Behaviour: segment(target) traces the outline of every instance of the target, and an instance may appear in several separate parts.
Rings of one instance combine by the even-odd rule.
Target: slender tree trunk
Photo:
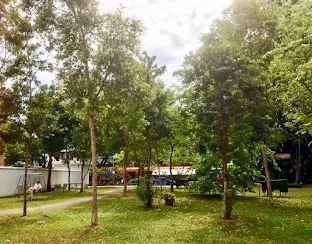
[[[223,111],[221,114],[221,136],[220,140],[223,144],[220,150],[221,156],[222,165],[223,185],[223,199],[224,207],[223,218],[226,219],[230,219],[231,217],[232,207],[231,200],[232,194],[229,194],[229,176],[228,165],[229,161],[228,154],[228,149],[227,151],[228,145],[227,123],[227,118],[224,113]]]
[[[71,182],[70,179],[71,173],[69,159],[67,162],[68,176],[68,191],[72,190],[71,189],[71,185],[70,187]]]
[[[312,156],[312,150],[310,145],[307,139],[306,138],[305,136],[304,138],[306,143],[311,154]]]
[[[92,165],[92,215],[91,220],[92,226],[97,226],[98,224],[98,220],[97,201],[97,167],[96,156],[97,158],[96,151],[96,143],[95,124],[95,120],[93,107],[90,112],[89,122],[90,132],[91,147]]]
[[[158,173],[158,178],[160,179],[160,183],[161,191],[163,189],[163,185],[162,178],[160,172],[160,163],[157,159]]]
[[[171,181],[170,186],[170,191],[173,192],[174,190],[173,180],[172,167],[173,159],[172,161],[173,157],[174,147],[175,146],[171,145],[170,159],[169,164],[170,162],[170,177]]]
[[[296,163],[296,177],[295,182],[296,184],[300,184],[301,182],[301,152],[300,141],[298,141],[298,155]]]
[[[90,170],[90,166],[88,166],[86,171],[83,176],[82,180],[84,181],[84,180],[86,176]]]
[[[81,165],[81,183],[80,192],[81,194],[84,190],[84,183],[83,185],[84,177],[84,170],[85,162],[83,161]]]
[[[4,154],[0,154],[0,166],[5,166],[4,159]]]
[[[4,166],[5,165],[4,162],[5,145],[2,139],[0,137],[0,166]]]
[[[156,144],[155,148],[156,154],[156,159],[158,171],[158,177],[160,181],[160,185],[162,191],[163,188],[163,183],[162,178],[160,172],[160,163],[158,155],[158,148]]]
[[[52,166],[52,156],[53,155],[49,154],[48,168],[48,172],[47,185],[47,190],[49,193],[52,189],[51,188],[51,182]]]
[[[270,201],[272,202],[273,200],[272,190],[271,183],[270,172],[269,170],[267,157],[266,152],[266,146],[264,142],[262,142],[262,154],[263,162],[265,170],[266,179],[267,187],[267,192],[269,196]]]
[[[26,146],[26,156],[25,163],[24,180],[23,198],[23,216],[27,216],[27,195],[28,177],[28,168],[30,156],[30,142],[28,142]]]
[[[137,175],[138,182],[138,186],[140,186],[140,176],[142,171],[141,167],[141,163],[140,165],[139,161],[136,151],[134,151],[134,154],[136,162],[138,166],[138,177]],[[143,170],[144,172],[144,169]]]
[[[123,192],[124,196],[126,196],[127,188],[127,173],[126,171],[128,163],[128,150],[126,147],[125,152],[123,166]]]
[[[148,153],[147,170],[147,176],[146,174],[147,180],[146,186],[147,188],[147,192],[148,196],[149,196],[147,200],[146,205],[147,208],[151,208],[152,206],[151,190],[151,177],[150,170],[152,155],[152,148],[151,143],[149,140]]]
[[[43,158],[43,162],[41,166],[43,167],[41,168],[46,168],[46,156],[44,153]]]
[[[230,198],[231,196],[229,195],[228,188],[229,179],[228,166],[227,166],[229,159],[228,161],[228,156],[226,151],[224,150],[221,151],[222,162],[222,166],[223,182],[223,199],[224,207],[223,218],[226,219],[230,219],[231,217],[231,207]]]

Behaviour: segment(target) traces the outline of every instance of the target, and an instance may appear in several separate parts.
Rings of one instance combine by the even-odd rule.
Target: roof
[[[284,160],[291,159],[291,154],[289,153],[275,153],[274,157],[275,157],[276,160]]]
[[[173,166],[172,169],[172,174],[175,175],[191,175],[195,174],[195,169],[191,169],[193,168],[190,166]],[[151,171],[152,175],[170,175],[170,167],[168,166],[161,166],[158,168],[159,167],[150,168],[150,173]],[[131,173],[135,173],[139,171],[139,167],[127,167],[126,170],[126,172]],[[124,170],[121,168],[117,168],[116,171],[121,172]]]

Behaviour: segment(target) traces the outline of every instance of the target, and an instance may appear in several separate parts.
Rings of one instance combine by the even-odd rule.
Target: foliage
[[[251,152],[247,152],[246,150],[244,154],[238,154],[233,159],[229,165],[229,188],[236,193],[240,192],[253,191],[254,182],[259,179],[262,179],[263,177],[260,170],[258,165],[259,159],[259,154],[257,148],[253,148]],[[198,180],[190,186],[190,190],[197,191],[201,193],[205,193],[222,194],[223,190],[223,186],[222,171],[220,167],[220,160],[215,152],[210,152],[202,156],[202,160],[198,165],[194,165],[196,169]],[[249,162],[248,164],[245,162]]]
[[[165,202],[166,205],[169,206],[173,206],[175,202],[175,195],[170,192],[168,192],[164,194],[162,198]]]
[[[152,203],[156,193],[156,188],[154,188],[151,182],[150,177],[145,177],[140,179],[140,183],[137,190],[137,195],[139,199],[143,202],[146,207],[152,207],[148,204]]]
[[[311,5],[311,1],[294,1],[296,2],[286,1],[280,8],[280,18],[284,21],[279,21],[277,28],[279,36],[279,41],[275,48],[268,55],[272,60],[269,67],[271,78],[274,82],[272,89],[272,93],[274,93],[277,101],[283,106],[283,116],[285,117],[287,126],[296,133],[304,134],[311,131],[311,117],[309,109],[309,105],[311,101],[311,86],[310,82],[311,72],[311,37],[309,33],[311,32],[311,24],[312,16],[310,11]]]

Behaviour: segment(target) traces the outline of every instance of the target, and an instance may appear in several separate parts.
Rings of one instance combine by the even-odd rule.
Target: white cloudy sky
[[[120,4],[126,7],[125,12],[128,15],[140,19],[147,29],[142,39],[143,49],[147,51],[150,55],[157,55],[157,63],[167,66],[167,71],[163,77],[163,79],[167,86],[175,84],[176,80],[172,77],[172,73],[178,69],[182,63],[185,55],[200,45],[199,39],[202,34],[208,31],[213,19],[217,18],[225,8],[231,4],[232,0],[100,0],[100,5],[103,10],[111,10],[119,6]],[[51,80],[52,75],[40,74],[47,82],[48,76]]]

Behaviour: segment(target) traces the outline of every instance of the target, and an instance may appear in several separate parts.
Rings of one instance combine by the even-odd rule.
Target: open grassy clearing
[[[222,200],[206,196],[202,197],[195,196],[191,197],[183,190],[176,193],[176,206],[172,208],[160,204],[149,210],[145,209],[134,193],[129,193],[127,197],[113,197],[99,200],[99,212],[100,226],[96,228],[90,228],[90,203],[78,205],[70,208],[38,214],[32,214],[27,217],[0,217],[0,237],[1,241],[9,240],[13,243],[124,243],[312,243],[312,222],[311,218],[312,210],[311,202],[312,198],[312,187],[300,189],[290,189],[290,198],[275,198],[275,205],[271,207],[266,198],[253,196],[238,196],[234,209],[234,218],[229,221],[224,221],[220,218],[222,209]]]
[[[40,206],[55,203],[74,198],[87,196],[91,196],[91,194],[92,188],[89,188],[82,193],[80,193],[77,189],[69,191],[63,191],[43,192],[35,194],[34,195],[33,200],[28,202],[27,206],[30,207]],[[22,208],[23,202],[23,196],[21,195],[16,195],[18,196],[4,197],[0,198],[0,210],[18,208]],[[102,194],[110,190],[114,189],[116,188],[106,187],[99,187],[98,190],[98,194]]]

